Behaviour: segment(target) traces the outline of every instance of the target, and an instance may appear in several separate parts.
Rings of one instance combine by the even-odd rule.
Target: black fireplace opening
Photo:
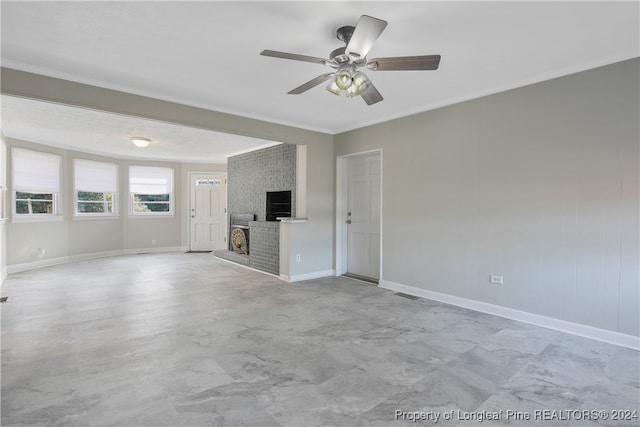
[[[277,217],[291,217],[292,210],[291,209],[291,191],[275,191],[275,192],[266,192],[266,221],[277,221]]]

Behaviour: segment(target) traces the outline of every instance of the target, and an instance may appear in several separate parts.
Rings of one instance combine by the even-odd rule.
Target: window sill
[[[60,215],[55,216],[37,217],[13,217],[11,220],[12,223],[24,223],[45,222],[62,222],[64,219],[64,217]]]
[[[89,220],[116,220],[120,219],[120,217],[116,215],[74,215],[73,219],[82,221]]]
[[[142,215],[144,214],[137,215],[129,214],[128,218],[131,219],[171,219],[175,218],[175,214],[165,214],[159,215],[161,214],[151,215]]]

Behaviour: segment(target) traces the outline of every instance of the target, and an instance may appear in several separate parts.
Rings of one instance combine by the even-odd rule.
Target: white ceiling
[[[337,1],[316,2],[172,1],[105,2],[1,1],[2,66],[151,97],[332,134],[635,57],[640,56],[639,2],[581,1],[486,2],[480,1],[347,2]],[[3,96],[2,129],[7,136],[51,144],[115,155],[183,160],[209,160],[262,142],[194,129]],[[370,52],[369,57],[439,54],[443,57],[438,71],[367,72],[385,100],[369,107],[362,100],[333,96],[321,85],[301,95],[286,95],[289,90],[331,69],[321,65],[259,56],[263,48],[322,57],[343,44],[335,38],[335,30],[342,25],[355,25],[362,13],[390,22]],[[145,152],[122,146],[124,137],[135,131],[158,141]]]
[[[261,139],[229,134],[121,115],[9,96],[2,96],[2,131],[9,137],[68,149],[97,154],[115,156],[119,158],[139,158],[170,161],[221,163],[227,163],[227,157],[245,152],[267,147],[280,143]],[[133,136],[141,136],[151,139],[150,145],[145,148],[136,147],[129,139]]]

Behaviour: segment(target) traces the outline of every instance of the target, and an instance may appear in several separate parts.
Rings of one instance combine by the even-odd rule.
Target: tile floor
[[[422,299],[412,300],[368,284],[344,278],[329,278],[293,284],[213,258],[211,254],[170,253],[126,256],[71,263],[10,275],[2,287],[2,296],[10,297],[2,306],[1,425],[6,426],[30,425],[99,426],[348,426],[431,425],[487,426],[492,425],[640,425],[633,411],[640,411],[639,352]]]

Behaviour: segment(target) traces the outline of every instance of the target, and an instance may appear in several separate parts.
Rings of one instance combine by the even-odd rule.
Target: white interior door
[[[380,153],[372,153],[348,158],[347,169],[347,249],[347,273],[375,279],[379,279],[380,273],[380,193],[381,189],[380,174]]]
[[[190,178],[191,195],[190,200],[190,250],[195,251],[226,249],[226,173],[191,173]]]

